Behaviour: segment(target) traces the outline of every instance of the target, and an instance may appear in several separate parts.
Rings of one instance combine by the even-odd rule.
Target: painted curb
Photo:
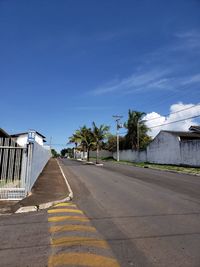
[[[37,211],[38,210],[37,206],[24,206],[26,207],[21,207],[14,213],[23,213]]]
[[[23,213],[37,211],[49,208],[50,207],[59,203],[65,202],[67,201],[71,201],[73,198],[73,192],[65,175],[60,164],[57,159],[56,160],[61,172],[66,184],[69,191],[69,195],[63,199],[61,199],[45,203],[43,203],[39,205],[31,206],[21,207],[14,213]]]

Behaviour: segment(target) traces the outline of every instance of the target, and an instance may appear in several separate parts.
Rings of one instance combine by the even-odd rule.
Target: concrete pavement
[[[31,194],[22,200],[18,202],[14,201],[0,201],[0,214],[11,214],[17,212],[35,211],[39,209],[47,208],[56,203],[56,202],[60,202],[70,200],[70,188],[66,181],[61,169],[57,160],[53,158],[51,158],[43,170],[32,189]]]

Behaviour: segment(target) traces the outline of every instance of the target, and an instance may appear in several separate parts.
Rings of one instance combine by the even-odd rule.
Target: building
[[[147,161],[152,163],[167,164],[181,165],[200,166],[200,133],[193,131],[184,132],[176,131],[160,131],[160,132],[149,145],[147,148]]]
[[[28,138],[28,132],[22,132],[24,133],[20,133],[11,135],[12,138],[21,146],[25,146],[27,144]],[[35,142],[42,146],[44,146],[44,144],[46,141],[45,139],[46,137],[40,133],[36,131],[35,132]]]
[[[1,128],[0,129],[0,138],[8,138],[11,136]]]

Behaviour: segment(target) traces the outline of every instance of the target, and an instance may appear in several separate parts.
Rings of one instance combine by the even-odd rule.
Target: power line
[[[174,121],[167,123],[162,124],[150,127],[147,128],[151,129],[163,126],[175,123],[187,120],[196,118],[200,117],[200,113],[199,115],[193,116],[186,118]],[[128,131],[121,133],[122,134],[126,134],[127,132]]]
[[[181,120],[174,121],[167,123],[155,126],[149,127],[150,129],[158,127],[167,125],[179,122],[191,119],[195,118],[200,117],[200,115],[195,115],[197,116],[193,116],[183,119],[179,119]]]
[[[173,90],[173,92],[172,93],[167,95],[163,98],[163,97],[162,95],[162,99],[156,102],[158,103],[151,105],[149,106],[153,107],[157,107],[166,102],[166,99],[170,99],[173,95],[173,97],[178,94],[179,96],[179,98],[185,96],[183,95],[189,94],[190,96],[194,94],[195,93],[197,92],[192,91],[194,92],[189,92],[187,91],[191,89],[191,85],[185,85],[181,87],[181,92],[180,89],[177,89]],[[147,102],[146,100],[144,103]],[[156,99],[154,98],[153,98],[154,100]],[[199,95],[198,96],[199,98]],[[148,102],[149,104],[149,101]]]
[[[66,146],[68,144],[53,144],[51,143],[46,145],[57,146]]]
[[[165,115],[162,115],[162,117],[166,117],[172,114],[176,114],[183,111],[188,110],[195,107],[200,106],[200,103],[197,104],[186,108],[170,113]],[[157,117],[151,119],[147,119],[146,122],[154,120],[161,118],[161,116]]]

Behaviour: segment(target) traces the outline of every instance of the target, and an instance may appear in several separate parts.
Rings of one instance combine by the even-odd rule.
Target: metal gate
[[[19,200],[17,199],[22,199],[25,195],[25,183],[26,161],[26,148],[24,147],[20,147],[13,139],[9,138],[0,138],[0,199],[5,199],[7,200],[12,199]]]

